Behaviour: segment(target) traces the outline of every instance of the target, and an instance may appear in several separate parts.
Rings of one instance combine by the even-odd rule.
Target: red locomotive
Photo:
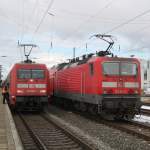
[[[26,110],[24,109],[31,110],[37,110],[42,109],[43,105],[48,103],[48,101],[49,93],[48,95],[49,89],[49,76],[47,67],[43,64],[38,64],[30,62],[28,63],[29,62],[25,63],[18,63],[14,65],[6,79],[5,83],[9,88],[9,103],[11,107],[16,109],[19,110]]]
[[[62,98],[57,100],[57,101],[66,105],[73,105],[77,109],[83,111],[89,111],[93,113],[97,113],[108,119],[121,118],[126,118],[128,119],[133,118],[136,113],[138,113],[141,105],[140,103],[141,85],[140,68],[140,64],[138,60],[134,58],[127,58],[111,57],[105,56],[110,54],[108,50],[104,51],[100,51],[94,57],[93,54],[85,55],[83,57],[80,61],[78,58],[72,60],[68,63],[63,63],[51,69],[50,72],[53,72],[53,75],[50,76],[50,80],[51,84],[54,83],[54,96]]]

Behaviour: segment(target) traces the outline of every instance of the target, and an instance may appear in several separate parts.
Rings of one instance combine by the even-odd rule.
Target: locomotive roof
[[[95,56],[97,57],[93,57],[89,60],[93,61],[98,60],[106,60],[119,61],[137,61],[137,59],[135,58],[131,58],[119,57],[115,57],[117,56],[113,57],[104,56],[106,57],[101,57]]]
[[[39,65],[41,63],[16,63],[16,64],[29,65]]]
[[[139,60],[135,58],[131,58],[117,57],[110,57],[106,56],[102,57],[98,56],[91,56],[93,57],[88,57],[81,60],[77,59],[79,60],[72,62],[67,62],[69,63],[66,62],[59,64],[56,66],[52,68],[57,68],[55,69],[59,70],[71,67],[76,66],[87,63],[88,62],[100,61],[101,59],[101,61],[105,60],[112,61],[137,61]]]
[[[28,63],[20,62],[13,65],[44,65],[46,64],[36,63]]]
[[[34,66],[32,67],[36,66],[37,69],[38,67],[42,68],[40,67],[44,68],[42,67],[46,68],[48,67],[44,64],[32,63],[33,64],[23,63],[17,63],[15,64],[14,64],[12,68],[9,70],[13,70],[14,69],[22,66],[23,67],[28,68],[28,66]]]

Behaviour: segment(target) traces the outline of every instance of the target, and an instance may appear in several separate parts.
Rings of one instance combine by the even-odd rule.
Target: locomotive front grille
[[[113,96],[109,95],[110,96],[106,95],[108,96],[103,96],[102,104],[104,108],[111,109],[113,109],[122,108],[120,107],[125,108],[131,108],[129,107],[133,108],[136,107],[140,107],[141,102],[140,101],[140,97],[136,95],[134,96],[126,95],[128,96],[123,95],[121,96],[117,96],[111,95]]]

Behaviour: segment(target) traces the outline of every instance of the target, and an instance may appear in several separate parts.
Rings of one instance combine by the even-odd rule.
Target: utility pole
[[[76,48],[74,46],[73,51],[73,58],[75,58],[75,56]]]
[[[18,40],[18,45],[19,47],[23,47],[24,51],[24,54],[26,58],[26,62],[28,63],[32,61],[28,59],[30,58],[29,57],[33,48],[33,47],[37,47],[37,45],[33,44],[20,44]],[[29,47],[30,49],[27,53],[26,47]]]

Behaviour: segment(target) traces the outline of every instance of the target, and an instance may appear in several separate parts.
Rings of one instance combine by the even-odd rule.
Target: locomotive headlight
[[[12,100],[15,101],[15,96],[11,96]]]
[[[138,94],[138,90],[135,90],[134,93],[137,94]]]
[[[40,90],[40,93],[46,93],[46,90]]]
[[[21,90],[17,90],[17,93],[23,93],[23,91]]]
[[[103,90],[103,94],[107,94],[107,90]]]
[[[33,82],[35,80],[31,79],[30,78],[30,82]]]

